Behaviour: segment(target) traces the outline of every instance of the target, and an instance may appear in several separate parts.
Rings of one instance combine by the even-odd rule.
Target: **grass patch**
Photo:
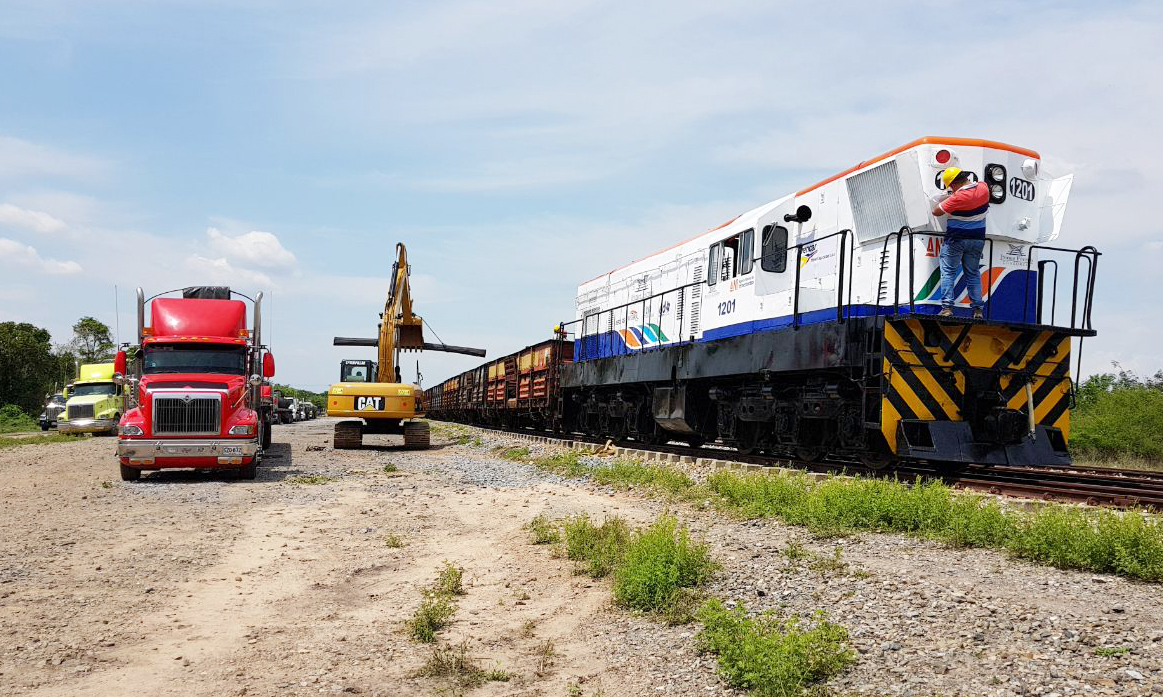
[[[449,562],[445,562],[445,566],[441,571],[438,577],[434,588],[436,592],[447,595],[463,595],[465,592],[462,585],[464,569]]]
[[[418,641],[425,643],[434,643],[436,638],[436,632],[445,627],[456,608],[449,595],[426,590],[424,594],[424,598],[409,622],[411,636]]]
[[[557,525],[545,514],[539,514],[530,521],[526,526],[533,534],[533,544],[558,544],[561,540],[561,533]]]
[[[337,479],[328,475],[316,474],[309,475],[296,475],[286,478],[288,483],[299,485],[316,485],[329,483]]]
[[[584,574],[597,578],[609,575],[620,562],[626,546],[631,536],[631,530],[622,519],[617,517],[609,517],[600,525],[594,525],[585,514],[565,519],[562,525],[566,540],[566,556],[578,563],[574,573]]]
[[[1130,652],[1129,647],[1123,646],[1112,647],[1104,646],[1095,648],[1095,655],[1105,657],[1113,657],[1123,655]]]
[[[695,484],[685,473],[672,468],[655,464],[648,464],[637,460],[620,458],[609,463],[594,468],[592,472],[594,480],[602,484],[627,488],[634,487],[645,487],[671,494],[681,494],[692,488]]]
[[[496,450],[498,456],[504,459],[524,462],[529,460],[530,456],[530,449],[526,446],[521,446],[509,447],[499,446]]]
[[[387,533],[383,538],[386,546],[390,548],[400,548],[404,547],[406,543],[402,537],[395,533]]]
[[[718,654],[719,673],[732,685],[764,697],[800,697],[805,689],[838,673],[856,658],[854,652],[846,646],[847,631],[844,627],[826,620],[821,612],[810,627],[805,627],[797,615],[782,619],[770,611],[749,618],[743,604],[728,609],[718,598],[706,602],[698,611],[698,617],[705,625],[698,638],[703,648]]]
[[[586,463],[581,461],[579,451],[572,449],[564,449],[551,454],[532,459],[532,463],[540,469],[563,476],[573,478],[584,476],[592,471],[592,467]]]
[[[1153,581],[1163,581],[1163,521],[1131,511],[1085,509],[1051,504],[1032,512],[1003,510],[996,498],[958,493],[940,482],[928,482],[912,486],[891,480],[832,478],[817,481],[803,474],[745,474],[722,471],[709,475],[707,485],[726,505],[745,515],[777,517],[820,534],[833,535],[865,530],[901,533],[939,540],[958,546],[986,547],[1006,550],[1016,556],[1062,568],[1116,574]]]
[[[685,527],[680,527],[674,517],[664,515],[649,527],[634,534],[615,573],[614,594],[616,601],[623,606],[641,611],[670,612],[678,619],[693,604],[691,596],[680,591],[701,586],[718,566],[711,558],[706,544],[692,542]]]
[[[20,446],[64,442],[74,442],[85,438],[85,434],[79,434],[75,435],[58,433],[47,433],[49,434],[36,435],[25,437],[0,437],[0,449]]]
[[[393,463],[389,462],[383,466],[382,471],[386,473],[391,473],[398,472],[398,467]]]
[[[489,681],[509,682],[513,674],[498,667],[490,670],[482,669],[469,654],[468,639],[457,645],[448,645],[444,647],[435,647],[427,662],[417,672],[418,676],[448,679],[458,686],[464,688],[477,687]]]

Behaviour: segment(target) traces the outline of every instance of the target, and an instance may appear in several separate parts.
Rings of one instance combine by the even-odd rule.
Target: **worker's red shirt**
[[[942,202],[940,206],[949,216],[946,237],[952,239],[984,239],[986,224],[985,220],[990,200],[989,188],[983,181],[976,184],[963,187]]]

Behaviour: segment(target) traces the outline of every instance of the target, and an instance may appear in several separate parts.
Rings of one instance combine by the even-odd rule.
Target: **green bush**
[[[16,405],[10,404],[5,404],[0,409],[0,433],[8,433],[35,430],[39,428],[37,421],[32,418]]]
[[[1110,389],[1097,391],[1084,400],[1080,398],[1078,406],[1073,413],[1070,444],[1071,451],[1076,457],[1107,460],[1130,456],[1153,461],[1163,461],[1163,390],[1139,384],[1115,384]]]
[[[568,558],[578,562],[577,573],[582,573],[597,578],[609,575],[621,561],[626,545],[630,538],[630,530],[624,521],[617,517],[609,517],[599,526],[595,526],[585,514],[564,519],[562,527],[566,538],[566,550]]]
[[[626,607],[644,611],[663,611],[675,607],[681,599],[680,589],[701,586],[718,566],[710,557],[706,544],[691,542],[687,529],[679,526],[673,517],[664,515],[648,528],[635,533],[627,546],[621,562],[615,572],[614,595],[617,602]]]
[[[707,485],[728,506],[744,514],[754,516],[773,516],[822,534],[839,534],[865,530],[901,533],[942,540],[958,546],[975,546],[1005,549],[1018,556],[1063,568],[1113,573],[1146,580],[1163,580],[1163,521],[1133,512],[1086,509],[1050,504],[1033,513],[1003,510],[995,498],[958,493],[938,481],[912,485],[885,479],[828,478],[818,482],[803,474],[744,474],[722,471],[709,475]]]
[[[464,591],[462,582],[464,569],[449,562],[445,562],[445,565],[438,577],[434,588],[439,593],[447,595],[463,595]]]
[[[410,631],[413,638],[424,643],[435,643],[435,633],[447,625],[448,620],[454,614],[456,607],[448,594],[432,591],[425,591],[423,600],[415,612],[409,624]]]
[[[565,477],[579,477],[589,473],[591,469],[590,466],[580,460],[579,451],[571,449],[567,449],[558,451],[546,456],[539,457],[533,460],[533,464],[539,468]]]
[[[533,544],[555,544],[561,541],[561,534],[557,525],[544,514],[540,514],[535,517],[527,524],[527,528],[533,533]]]
[[[719,672],[732,685],[764,697],[799,697],[811,685],[835,675],[856,658],[854,652],[845,646],[847,632],[844,627],[826,620],[822,612],[817,615],[813,626],[804,629],[798,616],[779,618],[770,611],[750,618],[741,602],[735,609],[726,608],[719,599],[710,599],[699,609],[698,616],[705,626],[698,636],[703,648],[718,654]]]

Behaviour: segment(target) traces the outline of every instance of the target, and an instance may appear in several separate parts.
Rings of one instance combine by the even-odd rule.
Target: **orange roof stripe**
[[[934,136],[925,136],[886,152],[878,156],[862,162],[806,188],[796,192],[797,196],[803,195],[813,190],[887,158],[891,157],[904,151],[923,144],[978,147],[1005,150],[1040,160],[1040,156],[1036,151],[996,141],[956,137]]]
[[[741,216],[737,215],[719,225],[703,231],[689,238],[676,243],[648,255],[622,265],[588,280],[583,283],[589,283],[600,278],[611,274],[623,268],[625,268],[644,259],[660,254],[689,242],[709,232],[724,228],[737,220]]]

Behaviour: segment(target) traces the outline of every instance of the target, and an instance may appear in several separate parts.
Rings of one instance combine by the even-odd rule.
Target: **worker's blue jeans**
[[[984,246],[984,240],[962,239],[952,239],[946,238],[943,242],[940,254],[941,284],[941,299],[943,307],[952,308],[956,299],[955,294],[956,282],[959,271],[963,271],[966,279],[965,284],[973,309],[983,308],[980,269],[980,262]]]

